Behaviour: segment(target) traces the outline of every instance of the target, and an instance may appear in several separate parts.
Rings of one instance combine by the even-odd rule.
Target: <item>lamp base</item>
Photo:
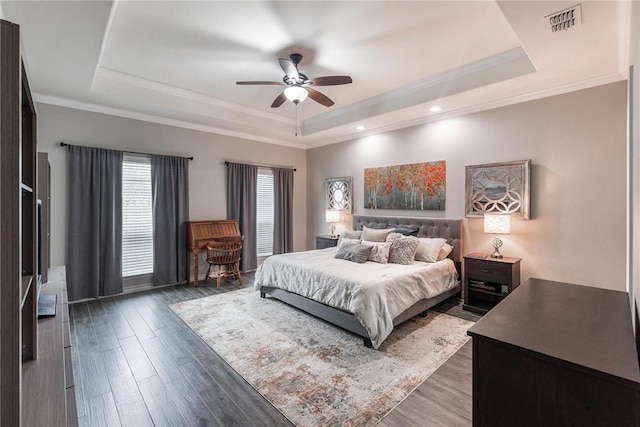
[[[335,238],[337,237],[335,233],[336,227],[334,224],[331,224],[330,229],[330,236],[331,238]]]
[[[495,237],[492,241],[491,245],[495,248],[494,252],[491,254],[491,258],[498,259],[502,259],[503,257],[501,253],[500,255],[499,249],[502,245],[503,244],[501,240],[497,237]]]

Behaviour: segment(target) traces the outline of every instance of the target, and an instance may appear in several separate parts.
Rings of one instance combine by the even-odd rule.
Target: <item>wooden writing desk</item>
[[[207,243],[217,237],[236,236],[240,235],[238,224],[236,220],[206,220],[204,221],[193,221],[187,222],[187,245],[186,282],[190,284],[191,274],[191,270],[190,266],[191,262],[190,253],[194,263],[194,285],[198,286],[198,255],[202,249],[206,251]]]

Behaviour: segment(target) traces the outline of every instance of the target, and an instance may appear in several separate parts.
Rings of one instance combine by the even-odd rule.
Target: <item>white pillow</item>
[[[369,228],[365,226],[362,231],[362,235],[361,237],[363,241],[376,242],[385,242],[387,236],[393,232],[394,232],[394,228],[386,229],[377,229]]]
[[[443,246],[446,242],[446,240],[442,238],[419,238],[419,243],[418,248],[415,255],[415,260],[420,261],[431,262],[435,262],[438,260],[438,256]]]
[[[389,258],[392,242],[377,242],[362,240],[362,245],[368,245],[373,247],[369,256],[367,260],[383,264],[387,264]]]
[[[444,243],[441,249],[437,259],[439,261],[443,260],[448,257],[448,256],[453,250],[453,246],[447,243]]]

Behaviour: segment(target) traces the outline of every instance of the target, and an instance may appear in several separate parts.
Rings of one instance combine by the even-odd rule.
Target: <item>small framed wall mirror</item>
[[[352,177],[342,177],[338,178],[332,178],[326,179],[326,209],[333,210],[340,210],[352,213],[353,206],[352,181]]]

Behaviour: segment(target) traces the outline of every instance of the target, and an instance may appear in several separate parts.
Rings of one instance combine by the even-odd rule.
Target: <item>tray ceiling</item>
[[[414,1],[336,2],[236,2],[130,1],[16,2],[1,1],[4,17],[21,25],[30,80],[37,101],[303,148],[346,140],[362,134],[391,129],[625,79],[628,8],[627,2],[583,2],[582,24],[568,31],[552,33],[545,25],[545,16],[571,6],[573,2]],[[269,107],[282,86],[235,86],[237,80],[282,80],[283,73],[276,60],[297,51],[305,56],[298,68],[310,77],[329,75],[351,75],[354,81],[349,85],[317,88],[336,102],[330,109],[307,99],[297,107],[298,136],[294,136],[296,109],[289,101],[276,110]],[[438,112],[429,111],[435,104],[443,108]]]

